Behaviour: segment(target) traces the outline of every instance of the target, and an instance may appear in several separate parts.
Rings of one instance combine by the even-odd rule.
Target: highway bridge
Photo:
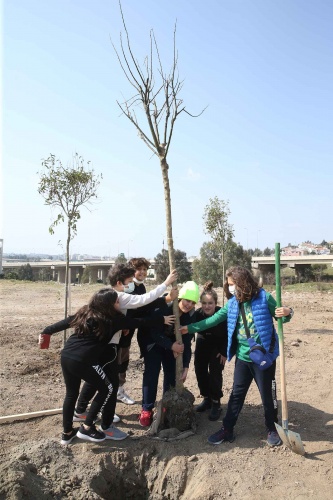
[[[296,256],[280,256],[280,262],[281,268],[286,267],[294,269],[296,277],[300,276],[304,273],[305,269],[312,265],[317,264],[327,265],[333,268],[333,254],[328,255],[318,255]],[[275,273],[275,256],[266,257],[262,257],[252,257],[252,264],[251,264],[254,274],[263,278],[269,273]]]
[[[65,261],[42,260],[37,262],[27,261],[12,261],[4,259],[2,265],[4,271],[16,271],[23,265],[30,264],[36,279],[42,279],[42,275],[47,276],[51,279],[59,282],[64,283],[65,279],[65,269],[66,265]],[[71,280],[74,284],[77,278],[81,281],[85,268],[89,267],[89,282],[96,283],[98,279],[105,283],[109,269],[115,264],[115,260],[87,260],[83,261],[70,261],[71,276]],[[304,269],[314,264],[324,264],[333,267],[333,255],[311,255],[307,256],[280,256],[281,267],[289,267],[294,269],[297,276],[303,273]],[[252,267],[254,274],[263,277],[269,273],[274,273],[275,269],[275,259],[273,255],[272,257],[252,257]],[[151,260],[152,267],[151,276],[154,277],[154,260]],[[190,259],[191,263],[194,260]]]

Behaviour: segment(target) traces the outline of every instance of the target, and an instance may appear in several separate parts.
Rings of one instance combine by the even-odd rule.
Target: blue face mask
[[[233,295],[235,294],[235,285],[229,285],[228,288],[230,293]]]
[[[122,290],[126,293],[132,293],[134,291],[135,287],[135,286],[134,282],[131,282],[126,285],[124,285],[124,290]]]

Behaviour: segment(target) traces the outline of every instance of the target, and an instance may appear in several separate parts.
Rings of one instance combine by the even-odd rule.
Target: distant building
[[[304,255],[304,251],[297,247],[289,246],[281,249],[281,255],[286,256],[300,256]]]

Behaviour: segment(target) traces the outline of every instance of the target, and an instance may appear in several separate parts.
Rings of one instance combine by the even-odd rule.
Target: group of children
[[[223,308],[217,306],[218,297],[212,282],[206,282],[200,295],[198,285],[192,281],[185,283],[179,291],[173,287],[167,294],[167,287],[177,279],[177,271],[172,271],[163,284],[147,293],[144,283],[150,263],[144,258],[132,259],[127,265],[117,265],[111,268],[108,276],[111,288],[104,288],[93,295],[88,304],[82,307],[72,316],[45,328],[40,336],[40,344],[46,336],[71,327],[74,331],[67,341],[61,353],[61,363],[66,389],[66,394],[63,406],[63,431],[61,443],[68,444],[76,437],[97,443],[106,439],[121,440],[129,436],[114,425],[120,419],[115,413],[117,399],[126,404],[135,404],[134,399],[125,392],[126,372],[128,367],[131,342],[136,328],[138,342],[144,362],[142,390],[142,407],[138,422],[144,427],[149,427],[152,423],[161,366],[164,374],[163,393],[175,385],[175,359],[179,354],[183,354],[183,367],[182,380],[186,380],[191,358],[191,344],[197,331],[194,366],[198,384],[203,400],[196,408],[197,413],[210,410],[208,418],[213,421],[220,419],[223,379],[223,371],[226,361],[236,356],[234,382],[222,428],[207,439],[212,445],[234,440],[233,430],[253,378],[259,389],[264,407],[265,421],[268,432],[268,445],[275,446],[281,444],[273,423],[278,420],[272,394],[272,385],[275,373],[275,361],[270,369],[262,371],[250,360],[248,343],[239,304],[244,304],[248,326],[254,339],[267,348],[267,343],[275,339],[274,353],[278,356],[278,344],[272,318],[282,317],[284,321],[289,321],[293,309],[285,307],[277,308],[274,298],[260,287],[246,268],[236,267],[227,270],[224,291],[229,300]],[[172,304],[174,300],[178,299],[182,342],[176,342]],[[79,429],[73,429],[73,420],[82,423]],[[100,416],[101,422],[97,428],[94,424]],[[200,309],[194,309],[200,300]],[[80,392],[81,379],[84,383]]]

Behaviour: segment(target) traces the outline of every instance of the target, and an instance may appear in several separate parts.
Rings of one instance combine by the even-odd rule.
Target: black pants
[[[277,413],[274,407],[272,388],[272,383],[275,379],[276,361],[268,370],[261,371],[255,363],[249,362],[244,362],[236,357],[234,376],[233,388],[229,399],[226,416],[223,420],[223,424],[226,429],[233,429],[237,421],[240,412],[243,406],[247,392],[253,380],[255,380],[260,393],[264,409],[265,423],[268,431],[276,431],[274,423],[277,422]]]
[[[61,363],[66,389],[66,393],[63,405],[63,424],[64,432],[70,432],[72,428],[72,424],[76,401],[79,395],[81,380],[94,386],[94,392],[98,391],[92,403],[85,422],[88,426],[92,425],[98,413],[103,405],[107,405],[113,392],[113,387],[100,365],[89,365],[66,357],[61,355]]]
[[[195,368],[195,372],[200,392],[201,395],[215,401],[219,401],[223,394],[222,388],[223,380],[222,372],[225,367],[220,363],[220,359],[216,357],[220,352],[214,343],[208,339],[197,337],[196,341],[195,358],[194,364]]]
[[[143,377],[143,393],[142,408],[145,410],[152,410],[155,404],[158,386],[158,381],[161,368],[161,364],[163,367],[164,376],[163,387],[163,394],[171,387],[175,387],[175,359],[171,350],[167,350],[155,344],[152,349],[144,353],[144,359],[145,367]]]
[[[118,360],[117,357],[117,345],[107,345],[105,353],[100,359],[100,364],[107,377],[110,381],[113,387],[113,391],[108,400],[101,406],[102,416],[102,427],[105,429],[111,426],[114,417],[117,398],[117,393],[119,385]],[[87,408],[88,404],[98,389],[95,384],[87,381],[83,386],[79,396],[76,408],[79,413],[83,413]]]
[[[127,335],[122,335],[119,342],[118,353],[118,358],[119,380],[119,385],[122,386],[126,383],[126,373],[129,365],[130,355],[130,350],[131,342],[135,332],[135,330],[130,330]]]

